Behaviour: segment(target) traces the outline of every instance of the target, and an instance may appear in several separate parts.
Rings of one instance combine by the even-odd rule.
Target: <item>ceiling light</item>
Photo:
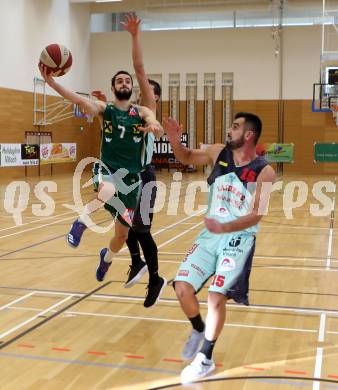
[[[122,2],[122,0],[97,0],[94,2],[98,3],[102,3],[117,2]]]

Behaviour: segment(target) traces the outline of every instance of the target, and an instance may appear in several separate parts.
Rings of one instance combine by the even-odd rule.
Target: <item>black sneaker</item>
[[[144,261],[142,261],[134,265],[130,265],[129,268],[127,275],[128,273],[128,278],[124,286],[125,288],[129,288],[131,287],[139,281],[144,274],[148,271],[148,267]]]
[[[156,304],[160,297],[163,291],[167,284],[167,280],[165,278],[159,277],[159,281],[155,284],[148,284],[147,290],[147,295],[144,302],[144,307],[148,308]]]

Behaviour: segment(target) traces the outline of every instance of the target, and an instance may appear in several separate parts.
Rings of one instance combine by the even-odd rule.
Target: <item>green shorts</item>
[[[104,206],[111,214],[114,218],[118,220],[124,225],[130,227],[132,224],[134,212],[138,204],[140,194],[141,182],[139,174],[134,173],[130,173],[125,169],[107,171],[102,165],[96,163],[93,167],[93,179],[94,187],[97,189],[101,183],[106,182],[112,183],[116,187],[116,192],[110,200],[106,202]]]
[[[209,286],[209,292],[218,292],[241,303],[248,304],[248,298],[247,298],[249,278],[255,244],[255,236],[244,232],[239,232],[218,235],[210,233],[207,229],[203,229],[181,264],[176,276],[175,281],[183,281],[189,283],[195,289],[196,293],[200,290],[212,275],[214,275]]]

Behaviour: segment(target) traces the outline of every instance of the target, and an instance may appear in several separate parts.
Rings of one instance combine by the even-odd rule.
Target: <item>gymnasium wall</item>
[[[24,131],[34,129],[32,122],[33,96],[31,92],[33,87],[32,78],[38,74],[36,63],[42,47],[49,42],[60,42],[70,47],[74,57],[74,64],[70,73],[59,80],[63,85],[77,91],[102,90],[111,97],[110,82],[112,74],[118,69],[126,69],[133,73],[131,58],[131,44],[129,34],[125,32],[89,34],[89,5],[69,4],[68,0],[1,0],[0,34],[8,39],[0,40],[0,51],[7,54],[2,57],[2,71],[0,75],[0,142],[24,142]],[[234,72],[234,112],[241,110],[253,111],[261,115],[264,125],[262,142],[277,142],[278,110],[278,89],[279,62],[274,53],[275,47],[270,28],[244,29],[189,30],[144,32],[142,38],[146,71],[151,74],[163,74],[163,115],[168,115],[168,73],[181,73],[180,121],[186,123],[185,82],[186,73],[198,73],[197,132],[197,142],[203,142],[204,118],[203,85],[204,73],[216,73],[215,139],[218,143],[222,140],[221,118],[222,114],[221,91],[221,72]],[[289,27],[284,29],[283,87],[284,105],[284,141],[296,143],[296,159],[294,164],[285,166],[285,171],[295,173],[330,173],[337,169],[337,164],[313,164],[313,141],[327,142],[335,140],[338,130],[329,114],[311,112],[312,84],[318,81],[321,35],[319,26],[305,27]],[[78,142],[79,156],[96,155],[99,147],[98,124],[88,125],[82,120],[74,118],[45,129],[53,132],[54,141],[65,142],[69,141]],[[54,166],[54,173],[72,170],[74,164]],[[22,174],[25,168],[7,168],[0,173]],[[84,133],[79,130],[81,120],[85,127]],[[52,94],[51,89],[47,89],[47,94]],[[95,131],[89,131],[88,127],[93,127]],[[29,168],[33,175],[35,168]]]
[[[71,50],[74,60],[74,71],[62,78],[62,84],[78,91],[87,92],[90,87],[89,75],[90,71],[90,55],[89,48],[90,42],[89,5],[70,4],[68,0],[1,0],[0,13],[0,46],[1,60],[0,87],[11,88],[26,91],[33,91],[33,77],[40,75],[37,65],[41,51],[47,44],[54,43],[64,44]],[[49,88],[48,93],[54,94]]]
[[[25,131],[39,130],[32,126],[33,120],[33,94],[29,92],[18,91],[13,89],[0,88],[0,143],[25,143]],[[45,126],[40,128],[41,131],[47,131],[52,132],[53,142],[73,142],[77,143],[77,159],[79,160],[88,156],[98,156],[100,137],[99,127],[97,121],[92,124],[87,123],[85,119],[73,117],[64,121],[50,125]],[[25,176],[26,172],[24,167],[2,167],[0,171],[1,178],[6,178],[10,180],[15,177]],[[53,174],[64,173],[69,173],[74,171],[76,163],[62,163],[60,164],[53,164]],[[51,173],[51,164],[41,166],[41,176],[48,175]],[[38,175],[38,167],[27,167],[27,176],[34,176]],[[47,97],[47,104],[50,104],[60,99],[54,96]],[[79,129],[82,125],[83,130]]]
[[[262,142],[276,142],[278,138],[279,63],[274,54],[275,47],[270,28],[256,28],[254,29],[227,29],[142,32],[142,41],[146,71],[150,74],[162,74],[164,108],[168,106],[168,73],[180,73],[181,77],[181,115],[180,119],[184,124],[186,119],[185,104],[185,87],[186,73],[198,73],[197,134],[197,142],[203,142],[204,115],[203,88],[204,73],[216,72],[215,135],[216,142],[221,140],[221,72],[234,72],[234,111],[254,111],[263,118],[263,129]],[[283,76],[284,142],[293,142],[295,146],[295,164],[284,164],[284,172],[304,174],[331,174],[338,170],[338,163],[314,164],[313,159],[313,142],[334,142],[338,137],[338,129],[330,113],[311,113],[312,84],[319,81],[321,42],[321,26],[303,26],[301,27],[288,27],[283,29]],[[92,34],[91,45],[91,77],[92,87],[102,89],[111,97],[110,84],[111,75],[117,70],[126,69],[133,73],[131,58],[131,42],[129,34],[125,32]],[[163,109],[164,116],[169,109]]]
[[[72,72],[59,79],[62,84],[74,90],[86,92],[90,90],[90,46],[89,5],[79,5],[69,4],[69,0],[1,0],[0,25],[0,43],[1,61],[0,84],[0,143],[25,143],[25,131],[38,130],[33,125],[33,77],[40,75],[37,66],[41,49],[49,43],[62,43],[71,49],[74,61]],[[88,125],[84,119],[73,118],[39,129],[43,131],[52,131],[54,142],[77,142],[78,159],[98,153],[99,134],[91,131],[91,127],[98,130],[98,126]],[[7,167],[0,170],[1,177],[11,178],[25,175],[25,167]],[[75,163],[53,164],[53,174],[74,171]],[[28,176],[37,175],[38,167],[27,167]],[[41,167],[41,174],[46,175],[50,173],[50,165]],[[47,100],[47,104],[53,103],[57,97],[49,96]],[[47,86],[47,94],[52,95],[53,91]],[[79,131],[81,126],[85,127],[83,131]]]
[[[163,85],[168,85],[168,73],[181,73],[181,98],[185,101],[185,81],[186,73],[198,73],[198,99],[203,100],[203,87],[204,73],[211,72],[216,72],[216,99],[221,99],[221,78],[222,72],[234,72],[234,100],[255,100],[278,99],[279,95],[279,61],[275,56],[275,44],[272,37],[270,28],[235,29],[189,30],[142,32],[142,41],[145,66],[148,73],[153,74],[163,73]],[[312,27],[289,27],[284,29],[284,60],[283,64],[284,78],[284,99],[312,99],[312,84],[318,81],[320,57],[321,31],[319,25]],[[110,95],[110,82],[111,76],[116,70],[126,69],[132,72],[131,53],[131,40],[128,32],[92,33],[91,44],[91,82],[93,87],[101,89]],[[168,88],[164,88],[163,95],[164,100],[168,100]]]

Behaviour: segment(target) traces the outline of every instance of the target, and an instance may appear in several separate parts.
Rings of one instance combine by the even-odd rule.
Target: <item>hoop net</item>
[[[74,104],[73,107],[73,114],[75,117],[82,118],[86,118],[87,122],[89,123],[93,123],[93,115],[88,114],[84,112],[78,104]]]

